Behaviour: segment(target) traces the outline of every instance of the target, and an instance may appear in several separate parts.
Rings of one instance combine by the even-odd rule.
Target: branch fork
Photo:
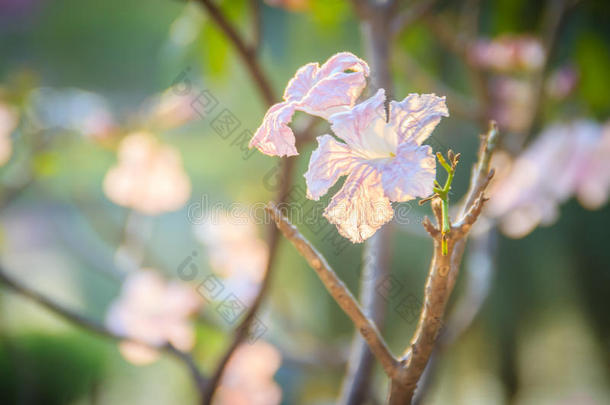
[[[392,354],[376,325],[365,313],[356,299],[330,266],[326,260],[305,238],[298,230],[281,212],[275,203],[268,203],[266,209],[280,231],[295,247],[317,274],[330,294],[354,324],[368,345],[372,353],[377,357],[386,373],[390,376],[396,375],[398,368],[398,361]]]
[[[419,380],[427,364],[443,324],[443,318],[446,306],[454,287],[469,231],[481,213],[487,199],[484,192],[495,171],[489,169],[489,163],[497,142],[498,133],[496,124],[491,121],[488,132],[482,137],[478,160],[474,167],[470,186],[458,221],[451,225],[448,213],[448,196],[455,171],[460,155],[449,151],[448,155],[449,163],[441,154],[437,155],[441,164],[449,174],[447,180],[442,188],[438,182],[434,190],[436,194],[425,200],[430,201],[437,223],[436,227],[426,216],[422,225],[434,240],[434,251],[425,288],[424,301],[416,330],[409,344],[401,357],[397,358],[392,354],[380,332],[372,320],[367,317],[356,299],[333,270],[325,259],[281,212],[274,203],[269,203],[266,209],[280,231],[295,247],[317,274],[331,295],[354,324],[374,355],[380,362],[384,371],[391,381],[389,400],[390,405],[399,405],[410,404]]]

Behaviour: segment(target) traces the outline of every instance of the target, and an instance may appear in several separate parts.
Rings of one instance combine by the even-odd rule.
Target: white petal
[[[448,117],[449,115],[445,102],[445,97],[438,97],[433,94],[410,94],[401,102],[392,101],[390,104],[390,125],[398,135],[399,143],[409,140],[413,140],[419,144],[426,140],[439,122],[442,116]]]
[[[434,180],[436,176],[436,163],[431,147],[427,145],[421,146],[416,143],[411,141],[399,145],[396,157],[381,167],[383,187],[386,195],[393,201],[401,202],[411,200],[417,197],[426,197],[432,194],[433,190]]]
[[[261,125],[256,131],[249,144],[249,148],[256,147],[263,153],[272,156],[289,156],[298,155],[295,145],[295,136],[292,130],[288,125],[291,122],[295,109],[294,103],[290,102],[277,103],[269,109],[265,116]]]
[[[390,157],[390,153],[395,152],[397,143],[396,134],[391,128],[386,125],[386,114],[384,105],[385,99],[385,93],[384,89],[379,89],[377,93],[372,97],[360,103],[348,111],[335,114],[330,117],[331,127],[336,135],[345,141],[354,151],[367,158],[385,158]]]
[[[325,195],[329,188],[333,186],[341,176],[346,175],[354,164],[361,160],[356,157],[348,146],[335,140],[331,135],[324,135],[317,138],[318,144],[318,148],[312,153],[308,170],[304,175],[307,186],[307,197],[314,200],[318,200],[320,196]]]
[[[393,211],[389,200],[384,194],[381,184],[381,176],[375,167],[362,163],[351,172],[342,188],[332,199],[325,211],[324,216],[337,227],[340,234],[355,243],[360,243],[372,236],[381,226],[391,220],[393,216]]]

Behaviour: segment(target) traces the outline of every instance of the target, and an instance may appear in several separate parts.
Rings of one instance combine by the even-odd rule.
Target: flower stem
[[[442,221],[441,227],[442,241],[442,254],[447,256],[448,252],[447,241],[446,235],[451,231],[451,225],[449,215],[449,194],[454,176],[457,163],[459,159],[459,154],[455,156],[450,149],[448,156],[451,163],[449,164],[442,154],[438,151],[436,155],[442,167],[447,171],[448,175],[444,185],[441,189],[438,182],[434,189],[437,196],[441,199]]]

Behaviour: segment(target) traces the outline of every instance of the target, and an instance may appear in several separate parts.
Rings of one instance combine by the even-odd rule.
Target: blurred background
[[[162,277],[152,283],[183,282],[201,300],[179,320],[189,319],[184,338],[170,341],[189,350],[206,375],[212,372],[228,344],[236,320],[219,309],[224,296],[232,294],[247,308],[257,294],[266,260],[265,227],[242,211],[260,218],[260,209],[277,191],[278,161],[246,147],[267,108],[232,44],[198,3],[173,0],[137,1],[0,0],[0,261],[3,272],[23,285],[87,317],[114,328],[113,305],[138,306],[125,282],[143,269]],[[429,143],[442,153],[450,148],[464,155],[454,185],[455,202],[465,193],[486,117],[498,120],[503,137],[503,161],[499,161],[498,190],[504,180],[528,195],[502,194],[503,205],[489,213],[471,243],[449,310],[449,325],[457,324],[436,355],[422,404],[610,404],[610,248],[610,209],[605,202],[610,181],[610,131],[605,123],[610,116],[610,3],[584,0],[567,6],[555,32],[544,24],[556,1],[431,1],[428,10],[396,36],[391,49],[391,68],[397,100],[412,92],[444,94],[452,117],[442,120]],[[184,365],[171,356],[131,357],[112,340],[95,335],[2,285],[0,289],[0,402],[7,404],[142,404],[197,403],[197,392]],[[239,389],[252,384],[268,404],[331,404],[339,392],[354,328],[292,245],[281,241],[270,292],[258,316],[264,331],[234,371],[237,387],[227,379],[218,403],[235,404]],[[323,62],[335,53],[346,50],[366,59],[358,18],[349,2],[337,0],[266,1],[254,8],[248,0],[215,2],[248,42],[257,36],[253,8],[260,12],[258,59],[279,95],[298,67],[310,62]],[[403,350],[415,327],[433,245],[419,224],[430,208],[401,202],[399,219],[392,224],[391,271],[399,285],[388,295],[384,333],[394,353]],[[313,224],[295,221],[354,292],[359,288],[362,246],[346,243],[318,212]],[[582,126],[597,161],[587,178],[601,178],[587,191],[551,192],[548,185],[564,180],[565,152],[548,156],[548,152],[571,144]],[[315,141],[300,148],[290,198],[308,209],[326,207],[328,196],[315,203],[306,201],[303,174]],[[539,174],[524,163],[535,149],[550,161]],[[381,402],[387,390],[384,374],[376,369],[372,395]],[[201,284],[212,275],[223,281],[223,296],[212,296]],[[163,286],[148,307],[163,306]],[[246,218],[237,225],[225,217],[233,211]],[[553,201],[523,202],[539,192]],[[117,330],[128,333],[129,321],[119,317]],[[329,133],[328,123],[319,123],[314,135]],[[557,140],[535,146],[541,133]],[[252,366],[255,377],[238,372]],[[302,115],[296,114],[295,127],[304,123]],[[510,217],[525,205],[527,214]],[[172,324],[173,314],[158,315]],[[228,116],[230,124],[222,127],[219,120]]]

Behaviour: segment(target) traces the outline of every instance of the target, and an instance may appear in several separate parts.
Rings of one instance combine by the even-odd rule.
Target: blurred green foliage
[[[104,357],[110,347],[91,337],[78,334],[53,335],[34,333],[9,336],[2,336],[0,343],[0,396],[5,404],[22,402],[55,405],[70,403],[84,395],[89,395],[99,383],[104,371]]]

